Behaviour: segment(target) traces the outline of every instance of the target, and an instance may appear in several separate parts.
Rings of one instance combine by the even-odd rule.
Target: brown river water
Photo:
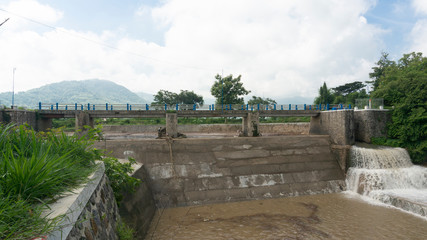
[[[362,199],[360,195],[348,193],[325,194],[284,198],[208,205],[163,209],[158,210],[153,220],[148,234],[145,239],[418,239],[427,240],[427,219],[422,217],[411,214],[395,208],[371,203]]]

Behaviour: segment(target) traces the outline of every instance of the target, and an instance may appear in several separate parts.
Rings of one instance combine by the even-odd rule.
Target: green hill
[[[78,103],[89,103],[93,104],[100,103],[146,103],[147,101],[124,87],[110,81],[93,79],[95,80],[73,81],[65,81],[46,85],[36,89],[32,89],[28,91],[15,94],[15,105],[20,107],[37,108],[39,102],[46,103],[65,103],[69,104]],[[11,105],[11,92],[7,92],[3,93],[0,93],[0,104],[10,107]]]

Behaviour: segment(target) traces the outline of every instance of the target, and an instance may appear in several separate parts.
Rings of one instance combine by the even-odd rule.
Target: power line
[[[160,63],[184,68],[188,68],[200,70],[210,70],[210,71],[214,70],[218,70],[217,68],[209,67],[192,66],[179,64],[154,58],[152,57],[120,49],[114,46],[85,37],[79,34],[74,33],[43,23],[24,16],[13,13],[4,9],[0,8],[0,11],[2,11],[23,19],[40,25],[54,30],[58,32],[62,32],[63,33],[68,34],[74,37],[83,39],[84,40],[104,47],[130,55],[131,55],[143,58]],[[8,17],[0,26],[10,19]]]
[[[1,26],[9,20],[9,18],[8,18],[4,20],[0,25]]]

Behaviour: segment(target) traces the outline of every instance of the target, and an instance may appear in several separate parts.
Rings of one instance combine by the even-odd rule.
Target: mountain
[[[46,103],[61,103],[65,104],[82,103],[89,103],[93,104],[100,103],[146,103],[146,100],[122,86],[110,81],[94,79],[93,80],[73,81],[65,81],[46,85],[36,89],[32,89],[28,91],[15,94],[14,102],[16,106],[22,106],[30,108],[37,108],[39,102]],[[11,92],[4,93],[0,93],[0,104],[8,106],[11,106]]]

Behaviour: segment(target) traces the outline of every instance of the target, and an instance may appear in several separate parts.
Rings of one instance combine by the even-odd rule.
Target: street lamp
[[[14,106],[14,81],[16,68],[13,68],[13,82],[12,97],[12,105],[11,107],[13,110]]]

